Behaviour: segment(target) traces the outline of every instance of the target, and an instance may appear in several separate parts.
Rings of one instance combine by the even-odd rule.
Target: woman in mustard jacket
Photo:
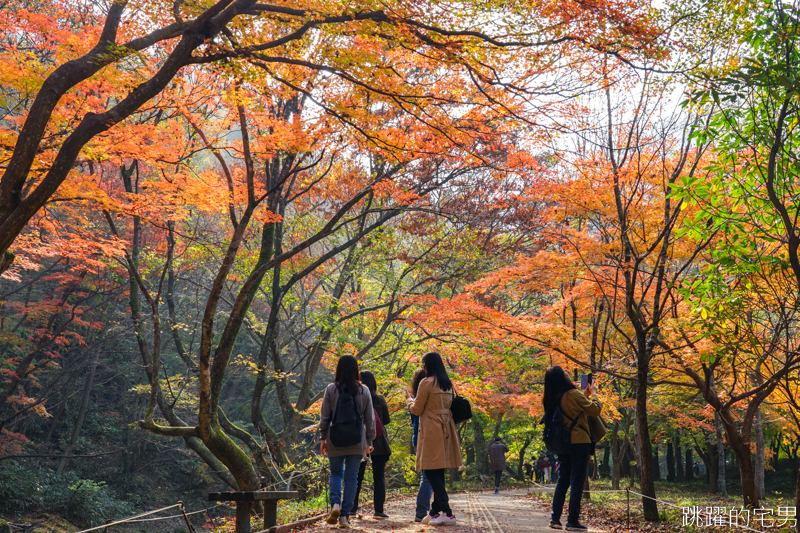
[[[602,406],[596,395],[596,387],[590,384],[583,393],[572,383],[567,372],[557,365],[546,371],[545,378],[543,403],[546,417],[552,417],[557,405],[561,406],[562,420],[565,428],[572,427],[569,453],[558,454],[559,473],[552,503],[550,527],[556,529],[563,528],[560,520],[568,489],[571,490],[566,530],[571,531],[584,531],[588,529],[579,522],[582,496],[592,444],[587,416],[599,416]]]

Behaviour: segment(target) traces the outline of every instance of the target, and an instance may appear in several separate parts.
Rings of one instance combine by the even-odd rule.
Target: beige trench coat
[[[434,382],[434,377],[427,377],[420,383],[417,396],[407,400],[407,407],[411,413],[420,416],[416,465],[417,470],[431,470],[447,468],[455,468],[462,465],[460,445],[456,427],[450,411],[454,391],[442,391]]]

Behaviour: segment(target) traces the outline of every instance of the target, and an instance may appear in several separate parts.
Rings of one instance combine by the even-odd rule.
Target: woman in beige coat
[[[428,352],[422,360],[427,376],[420,384],[415,398],[407,397],[407,405],[410,412],[420,417],[416,466],[417,470],[423,470],[432,487],[434,496],[429,515],[421,521],[426,524],[437,525],[454,525],[456,520],[449,505],[445,482],[445,469],[456,468],[462,465],[460,446],[456,426],[450,410],[454,393],[452,384],[447,374],[440,355],[435,352]]]

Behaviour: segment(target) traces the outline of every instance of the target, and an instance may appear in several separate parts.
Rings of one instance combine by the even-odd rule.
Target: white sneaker
[[[440,515],[438,514],[434,516],[427,514],[421,521],[422,524],[425,525],[429,524],[431,521],[437,519]]]
[[[430,525],[438,526],[439,525],[456,525],[456,520],[455,516],[451,515],[445,515],[444,513],[440,513],[438,516],[430,521]]]
[[[340,508],[340,504],[333,504],[333,508],[332,508],[331,512],[326,521],[328,524],[335,525],[339,522],[340,515],[341,511]]]

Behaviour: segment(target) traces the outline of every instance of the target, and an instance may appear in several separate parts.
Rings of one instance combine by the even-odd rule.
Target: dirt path
[[[549,516],[535,505],[527,496],[526,491],[505,491],[498,494],[491,492],[475,492],[455,494],[451,495],[451,506],[457,519],[456,526],[437,527],[427,526],[414,522],[414,498],[409,496],[397,496],[386,503],[386,511],[390,518],[382,520],[374,520],[369,512],[362,519],[355,518],[351,519],[351,531],[361,531],[367,533],[431,533],[438,531],[445,533],[554,533],[549,527]],[[329,533],[334,528],[322,522],[307,530],[308,533]],[[605,533],[601,529],[589,529],[590,533]]]

